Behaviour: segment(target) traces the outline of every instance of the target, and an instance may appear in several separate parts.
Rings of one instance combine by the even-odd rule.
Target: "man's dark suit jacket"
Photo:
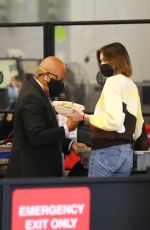
[[[6,177],[51,177],[62,176],[62,160],[61,151],[64,146],[63,152],[68,153],[68,146],[71,140],[65,138],[65,134],[64,127],[58,127],[58,124],[55,111],[43,90],[33,77],[30,81],[26,82],[21,90],[17,100],[15,111],[14,130],[14,134],[11,157],[8,164],[7,174]]]

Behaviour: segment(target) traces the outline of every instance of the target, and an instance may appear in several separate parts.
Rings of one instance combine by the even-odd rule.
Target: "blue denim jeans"
[[[119,176],[129,176],[132,168],[133,166],[133,151],[130,144],[125,144],[123,145],[114,146],[110,147],[101,149],[92,150],[90,157],[89,165],[89,169],[88,176],[91,177],[100,177]]]

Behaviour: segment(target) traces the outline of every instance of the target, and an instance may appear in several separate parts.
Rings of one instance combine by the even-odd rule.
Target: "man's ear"
[[[45,75],[44,78],[45,81],[47,82],[51,81],[50,80],[49,76]]]

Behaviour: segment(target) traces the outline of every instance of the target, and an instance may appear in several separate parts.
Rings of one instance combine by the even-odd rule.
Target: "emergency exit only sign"
[[[90,189],[87,187],[64,187],[62,188],[33,188],[17,189],[13,191],[12,196],[12,210],[11,229],[14,230],[18,229],[21,230],[54,230],[52,229],[59,230],[67,229],[78,230],[90,230]]]

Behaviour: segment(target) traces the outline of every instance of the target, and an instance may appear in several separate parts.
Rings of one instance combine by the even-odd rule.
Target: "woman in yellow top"
[[[133,140],[136,140],[141,137],[144,121],[142,115],[140,100],[137,87],[131,78],[132,72],[132,68],[130,58],[126,49],[121,43],[112,43],[101,48],[98,52],[99,53],[100,67],[101,74],[108,77],[103,88],[101,95],[96,105],[95,110],[93,115],[86,114],[79,110],[74,110],[70,117],[71,118],[77,121],[85,120],[85,121],[89,122],[92,127],[92,149],[89,166],[89,177],[108,176],[128,176],[131,171],[133,163],[133,153],[132,146]]]

